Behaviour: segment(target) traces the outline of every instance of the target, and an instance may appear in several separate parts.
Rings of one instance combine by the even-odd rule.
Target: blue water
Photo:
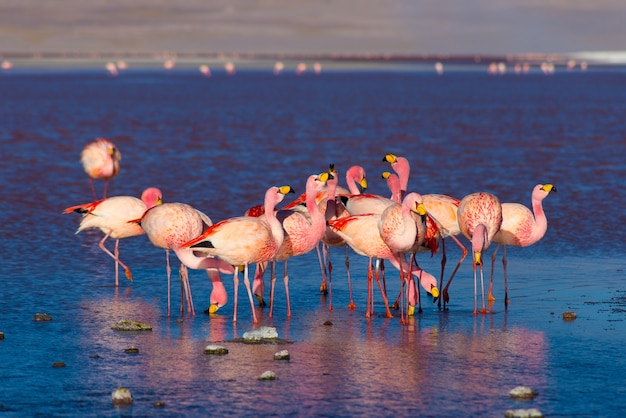
[[[194,72],[131,71],[114,78],[96,71],[4,73],[0,77],[0,143],[2,148],[0,218],[3,247],[2,291],[0,297],[0,400],[4,416],[43,416],[320,415],[503,416],[507,409],[536,407],[549,416],[619,416],[626,407],[626,339],[625,232],[626,74],[596,70],[583,73],[492,77],[482,73],[348,72],[279,76],[253,71],[203,78]],[[143,236],[121,240],[121,257],[133,271],[134,281],[114,286],[114,262],[96,246],[103,234],[93,230],[74,235],[80,216],[60,214],[65,207],[93,200],[78,157],[83,146],[98,135],[114,141],[123,153],[122,170],[109,186],[109,195],[139,195],[145,187],[159,186],[166,201],[186,202],[206,212],[214,221],[238,215],[259,202],[268,186],[290,184],[301,194],[307,175],[322,172],[331,161],[342,171],[356,163],[367,169],[370,192],[388,194],[379,173],[390,168],[381,161],[386,152],[406,156],[413,166],[409,188],[422,193],[441,193],[459,197],[482,189],[497,194],[502,201],[530,204],[530,191],[536,183],[555,183],[559,191],[543,201],[549,224],[545,238],[530,248],[508,248],[510,308],[503,310],[502,265],[497,261],[494,315],[473,315],[472,266],[466,260],[451,288],[449,310],[442,312],[432,300],[423,300],[425,310],[403,326],[397,317],[386,320],[380,297],[376,299],[376,317],[366,320],[366,260],[350,253],[356,311],[349,310],[342,250],[334,251],[333,311],[328,310],[329,298],[319,294],[320,275],[315,252],[293,259],[289,265],[293,317],[287,319],[282,281],[278,281],[273,319],[266,309],[256,308],[261,325],[275,326],[287,344],[252,346],[233,341],[255,326],[241,285],[237,324],[232,323],[232,277],[223,276],[230,300],[215,316],[204,315],[211,286],[203,272],[190,271],[196,316],[176,312],[168,319],[165,255]],[[110,329],[116,321],[127,318],[149,322],[155,330],[144,334],[124,334]],[[134,395],[134,405],[121,409],[111,405],[111,392],[122,385]],[[532,401],[514,401],[507,393],[518,384],[532,387],[540,394]],[[217,341],[231,350],[227,357],[204,356],[203,347]],[[438,276],[441,255],[420,255],[421,266]],[[388,293],[393,300],[399,289],[394,270],[387,269]],[[460,256],[459,248],[449,242],[447,272]],[[264,370],[275,370],[278,380],[270,382],[255,380]],[[292,361],[275,362],[272,354],[288,348]],[[38,311],[52,315],[52,322],[32,322]],[[562,321],[565,310],[578,313],[575,322]],[[172,285],[174,305],[179,303],[180,289]],[[124,353],[129,346],[139,347],[139,354]],[[52,368],[54,362],[66,362],[66,368]]]

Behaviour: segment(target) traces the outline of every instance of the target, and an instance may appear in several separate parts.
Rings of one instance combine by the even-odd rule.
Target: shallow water
[[[624,203],[626,104],[624,72],[595,72],[493,77],[480,73],[446,73],[443,77],[417,72],[367,72],[277,77],[252,70],[230,77],[217,73],[207,80],[192,72],[129,72],[115,78],[96,72],[14,73],[0,75],[0,141],[4,162],[0,165],[1,221],[4,242],[0,328],[6,338],[0,342],[0,402],[6,416],[38,416],[323,415],[503,416],[507,409],[536,407],[549,416],[619,416],[624,409],[626,313]],[[96,246],[102,235],[95,230],[74,235],[79,215],[60,215],[65,207],[93,200],[78,155],[86,142],[100,135],[115,141],[123,153],[121,174],[110,183],[110,195],[139,195],[148,185],[162,188],[165,201],[189,202],[216,220],[238,215],[261,200],[266,187],[287,183],[302,193],[307,175],[323,171],[331,161],[342,171],[354,163],[366,167],[371,192],[387,194],[379,173],[389,168],[381,159],[388,152],[408,157],[413,167],[409,188],[422,193],[442,193],[460,197],[482,189],[497,194],[502,200],[530,204],[530,192],[535,183],[555,183],[559,191],[543,201],[550,228],[542,241],[526,249],[508,248],[510,308],[503,310],[502,263],[497,260],[494,314],[474,316],[472,267],[466,260],[451,287],[451,302],[446,312],[424,296],[424,310],[403,327],[397,316],[387,320],[378,292],[375,318],[366,319],[366,260],[350,252],[356,310],[349,311],[343,250],[333,249],[333,311],[328,311],[329,298],[319,294],[320,272],[314,252],[289,261],[292,318],[287,319],[283,283],[279,279],[273,319],[266,309],[256,308],[260,325],[276,326],[284,345],[245,345],[232,341],[254,327],[244,288],[240,286],[238,323],[232,324],[232,278],[223,276],[230,302],[214,316],[204,315],[211,286],[204,272],[190,271],[196,316],[175,313],[167,318],[165,254],[141,236],[120,241],[121,256],[133,271],[134,281],[114,286],[114,262]],[[148,322],[155,328],[150,333],[128,334],[112,331],[111,325],[125,317]],[[135,401],[130,408],[113,408],[110,395],[120,385],[132,390]],[[528,385],[540,393],[531,401],[514,401],[507,393],[517,385]],[[437,276],[440,270],[440,255],[420,255],[421,266]],[[210,342],[219,342],[231,351],[223,357],[205,356],[202,349]],[[393,300],[399,289],[394,269],[387,268],[388,293]],[[461,251],[450,241],[446,271],[450,272]],[[274,362],[272,354],[284,348],[292,354],[290,362]],[[264,370],[275,370],[278,380],[270,382],[255,380]],[[51,314],[52,322],[32,322],[37,311]],[[565,310],[578,313],[575,322],[562,321]],[[174,305],[179,304],[180,290],[172,285]],[[124,353],[129,346],[139,347],[139,354]],[[66,368],[52,368],[58,360],[66,363]]]

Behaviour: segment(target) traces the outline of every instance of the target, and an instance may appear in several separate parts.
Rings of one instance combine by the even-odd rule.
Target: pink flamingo
[[[105,180],[103,198],[106,198],[108,185],[109,180],[118,175],[120,169],[121,153],[117,147],[110,141],[104,138],[97,138],[85,146],[81,153],[81,161],[85,171],[89,177],[89,182],[95,199],[97,199],[93,179]]]
[[[116,264],[115,287],[119,286],[118,264],[123,267],[127,278],[132,282],[132,275],[129,268],[119,260],[119,240],[125,238],[143,234],[144,230],[138,225],[132,221],[142,216],[146,210],[160,204],[162,200],[162,194],[159,189],[151,187],[142,192],[141,200],[131,196],[116,196],[86,204],[78,205],[67,208],[62,212],[65,214],[73,212],[81,213],[83,216],[76,234],[86,229],[98,227],[105,235],[99,243],[101,249],[115,260]],[[103,243],[110,237],[116,240],[114,254],[109,251]]]
[[[393,253],[383,240],[380,234],[378,224],[382,215],[376,214],[360,214],[334,220],[327,223],[336,231],[356,253],[369,258],[368,271],[368,306],[365,317],[369,317],[373,312],[373,277],[375,277],[382,295],[388,317],[392,316],[390,311],[386,294],[381,283],[378,266],[381,260],[389,260],[398,270],[402,269],[402,261],[398,255]],[[436,292],[436,280],[430,274],[423,274],[419,268],[411,266],[410,271],[414,276],[418,277],[423,288],[430,292]],[[373,259],[377,259],[375,273],[373,269]]]
[[[405,260],[407,254],[415,254],[423,244],[425,233],[425,228],[421,220],[426,214],[426,210],[423,204],[421,195],[415,193],[408,193],[400,204],[395,203],[384,210],[380,217],[378,224],[379,233],[383,241],[393,253],[398,255],[401,260]],[[408,290],[411,291],[411,275],[402,263],[401,265],[400,274],[403,289],[405,282],[409,282]],[[404,303],[402,303],[401,314],[402,322],[405,322],[405,314]],[[439,295],[436,287],[430,291],[435,297]],[[412,315],[414,307],[407,310],[408,315]],[[409,300],[413,296],[409,292]]]
[[[214,224],[208,228],[198,237],[182,245],[182,248],[190,248],[195,251],[221,259],[234,267],[234,309],[233,322],[237,322],[238,278],[239,266],[244,266],[244,283],[246,287],[252,309],[254,323],[258,322],[254,306],[248,273],[249,265],[274,260],[284,239],[284,232],[280,221],[276,218],[275,209],[276,205],[282,201],[286,193],[293,192],[292,188],[287,186],[269,188],[265,195],[264,206],[265,218],[244,216],[226,219]]]
[[[201,235],[205,228],[212,225],[211,219],[205,214],[189,205],[182,203],[164,203],[146,211],[139,222],[153,245],[166,251],[166,269],[168,281],[168,318],[170,314],[170,302],[171,298],[170,283],[171,271],[169,257],[170,250],[174,252],[181,263],[179,270],[181,281],[181,315],[184,311],[184,304],[183,299],[186,295],[188,311],[195,315],[187,268],[206,270],[213,287],[210,298],[209,313],[214,313],[227,302],[227,295],[219,273],[221,269],[223,273],[233,274],[233,267],[224,262],[213,258],[196,257],[189,248],[182,248],[183,244]]]
[[[287,311],[287,316],[291,316],[289,291],[288,284],[289,278],[287,265],[290,258],[308,253],[316,247],[324,233],[326,226],[324,214],[320,210],[316,202],[317,193],[324,187],[331,176],[328,172],[309,176],[306,183],[306,211],[291,209],[283,209],[276,212],[276,217],[282,225],[284,232],[284,239],[273,262],[284,261],[284,272],[283,279],[286,293]],[[270,318],[273,313],[273,309],[275,282],[275,274],[271,275],[270,304]],[[265,269],[258,270],[261,274]]]
[[[547,219],[542,206],[543,200],[552,192],[557,192],[556,187],[551,184],[539,184],[534,187],[531,195],[532,211],[525,206],[517,203],[502,203],[502,216],[503,220],[499,231],[494,237],[493,242],[498,244],[492,255],[492,260],[490,282],[488,297],[489,301],[496,301],[492,293],[494,266],[497,253],[501,244],[503,247],[503,254],[502,259],[504,274],[505,304],[505,310],[508,306],[508,289],[506,267],[507,267],[506,252],[507,245],[519,247],[527,247],[541,240],[547,231]]]
[[[458,221],[457,212],[460,201],[457,199],[446,195],[438,194],[424,194],[422,196],[424,205],[427,211],[427,230],[425,236],[425,245],[430,248],[432,253],[436,252],[438,248],[438,244],[437,239],[441,239],[442,254],[440,284],[443,288],[443,292],[442,298],[438,300],[439,307],[443,298],[444,307],[449,300],[448,289],[451,282],[466,257],[468,252],[464,245],[455,237],[461,233]],[[390,163],[392,168],[398,175],[400,180],[401,196],[405,194],[408,188],[408,182],[410,174],[410,165],[407,159],[403,157],[399,157],[393,154],[388,154],[383,157],[383,161]],[[447,282],[446,286],[443,287],[443,282],[445,267],[447,260],[445,245],[445,238],[451,237],[462,251],[462,255]]]
[[[476,267],[480,265],[480,273],[482,300],[482,306],[481,313],[487,313],[485,306],[482,254],[487,250],[501,226],[503,221],[502,210],[502,206],[498,198],[492,194],[485,192],[477,192],[466,196],[460,201],[458,211],[459,224],[462,234],[472,242],[473,261],[474,283],[474,314],[478,313],[477,306],[477,286]]]

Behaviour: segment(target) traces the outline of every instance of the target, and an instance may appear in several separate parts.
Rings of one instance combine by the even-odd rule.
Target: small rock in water
[[[260,376],[259,375],[257,379],[262,380],[275,380],[276,378],[276,374],[272,371],[264,371]]]
[[[562,319],[565,321],[572,321],[576,319],[576,314],[575,312],[567,311],[569,312],[564,312],[562,315]]]
[[[130,391],[122,387],[121,387],[116,390],[112,392],[112,401],[114,405],[127,405],[132,404],[133,400],[132,395]]]
[[[151,331],[153,327],[147,324],[137,321],[125,319],[117,322],[116,324],[112,326],[112,329],[120,331]]]
[[[165,402],[163,401],[158,401],[154,402],[153,406],[155,407],[162,408],[165,406]]]
[[[543,414],[539,410],[535,408],[529,409],[523,409],[507,410],[505,413],[505,418],[543,418]]]
[[[204,349],[204,354],[217,355],[223,355],[228,354],[229,350],[225,347],[217,345],[207,345]]]
[[[290,359],[290,355],[288,351],[289,350],[283,350],[274,354],[274,360],[288,360]]]
[[[44,313],[36,313],[33,318],[33,321],[38,322],[42,322],[51,321],[52,319],[53,318],[49,315]]]
[[[126,354],[127,353],[135,354],[139,353],[139,349],[137,347],[133,346],[129,347],[124,350]]]
[[[4,340],[4,336],[5,338],[4,333],[4,332],[0,332],[0,340]]]
[[[517,386],[509,392],[510,396],[514,398],[523,399],[531,399],[537,396],[537,392],[533,391],[530,387],[522,386]]]
[[[247,341],[260,341],[268,339],[278,339],[278,333],[276,328],[266,326],[262,326],[254,330],[243,333],[243,339]]]
[[[331,326],[333,325],[332,321],[328,320],[324,322],[323,325],[327,326]]]
[[[66,364],[63,362],[54,362],[52,365],[53,368],[62,368],[66,367]]]

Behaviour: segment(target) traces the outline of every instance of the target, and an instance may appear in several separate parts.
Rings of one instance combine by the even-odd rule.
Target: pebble
[[[278,339],[278,333],[276,328],[266,326],[262,326],[254,330],[243,333],[243,339],[247,341],[260,341],[268,339]]]
[[[276,374],[272,371],[264,371],[260,376],[259,375],[257,379],[262,380],[275,380],[276,378]]]
[[[126,354],[127,353],[135,354],[139,353],[139,349],[137,347],[133,346],[129,347],[124,350]]]
[[[575,312],[567,311],[562,314],[562,319],[565,321],[572,321],[576,319],[576,314]]]
[[[148,324],[133,320],[125,319],[118,322],[112,326],[112,329],[120,331],[151,331],[153,327]]]
[[[290,360],[290,355],[288,351],[289,350],[283,350],[274,354],[274,360]]]
[[[154,402],[153,406],[155,407],[162,408],[165,406],[165,402],[163,401],[158,401]]]
[[[4,332],[0,332],[0,340],[4,340],[5,334],[4,336]]]
[[[223,355],[228,354],[229,350],[225,347],[217,345],[207,345],[204,349],[204,354],[217,355]]]
[[[66,364],[63,362],[54,362],[52,365],[53,368],[62,368],[66,367]]]
[[[539,410],[535,408],[529,409],[523,409],[507,410],[505,413],[505,418],[543,418],[543,414]]]
[[[38,322],[42,322],[51,321],[52,319],[53,318],[49,315],[44,313],[36,313],[33,318],[33,321]]]
[[[509,392],[510,396],[514,398],[523,399],[531,399],[537,396],[537,392],[533,391],[530,387],[522,386],[517,386]]]
[[[127,389],[121,387],[112,392],[112,403],[115,405],[128,405],[133,403],[132,393]]]

